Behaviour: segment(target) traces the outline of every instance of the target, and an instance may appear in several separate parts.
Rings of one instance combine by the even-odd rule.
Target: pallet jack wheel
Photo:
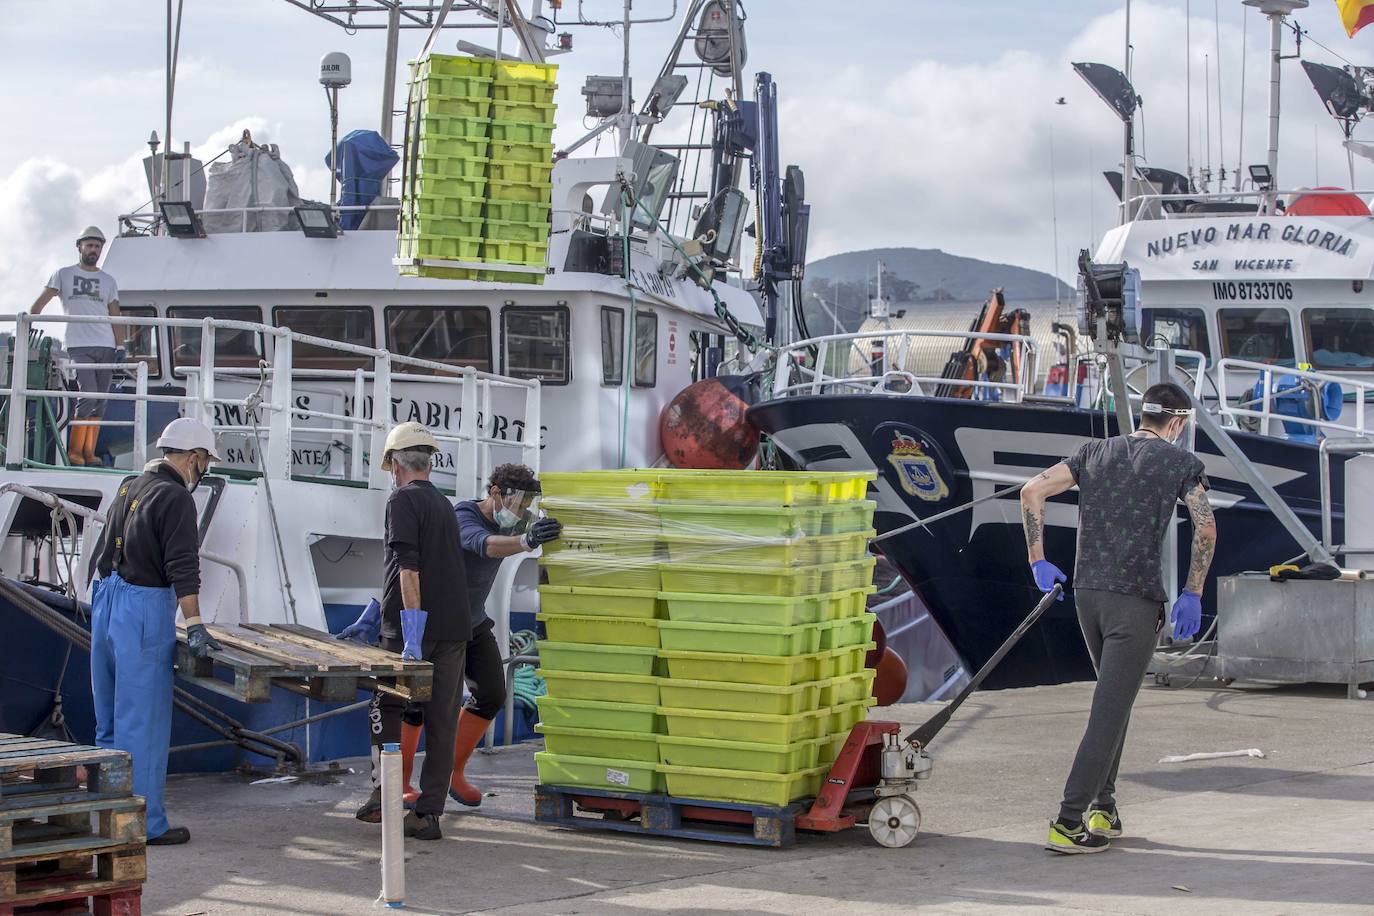
[[[882,798],[873,807],[868,818],[869,832],[879,844],[887,848],[900,848],[910,845],[915,839],[919,831],[921,817],[919,808],[911,795],[897,795]]]

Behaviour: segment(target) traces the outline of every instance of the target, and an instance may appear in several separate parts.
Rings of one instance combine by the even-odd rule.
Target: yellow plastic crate
[[[868,587],[832,593],[827,604],[825,619],[839,620],[865,613],[867,604],[867,597],[875,592],[875,587]]]
[[[877,645],[871,639],[854,645],[825,651],[821,654],[826,658],[821,667],[821,678],[829,678],[842,677],[856,674],[864,670],[866,657]]]
[[[400,237],[480,238],[482,230],[482,222],[481,218],[463,217],[443,217],[424,215],[403,218],[399,224]]]
[[[757,773],[781,774],[791,773],[816,767],[822,743],[830,742],[830,737],[804,739],[788,744],[777,744],[704,738],[653,736],[660,763],[671,766],[710,768]]]
[[[876,614],[865,613],[854,617],[828,622],[823,629],[820,649],[825,650],[843,649],[868,643],[872,638]]]
[[[546,725],[598,729],[614,731],[665,734],[666,723],[657,706],[612,702],[561,699],[545,695],[536,698],[540,721]],[[824,720],[828,722],[829,713],[823,713]]]
[[[867,718],[868,709],[876,705],[877,700],[870,696],[858,701],[831,707],[822,713],[825,717],[824,727],[830,734],[842,734],[847,735],[853,727]]]
[[[484,118],[447,116],[428,112],[420,112],[416,118],[416,128],[411,135],[417,138],[443,138],[486,139],[491,120]]]
[[[492,79],[488,77],[464,75],[449,75],[432,72],[416,81],[421,84],[420,93],[421,98],[433,95],[449,97],[489,98],[492,94]]]
[[[660,764],[659,768],[670,795],[682,798],[747,803],[781,807],[799,799],[816,796],[828,767],[821,766],[795,773],[780,774],[737,771],[715,768],[684,767]]]
[[[836,712],[830,709],[810,711],[787,715],[777,715],[711,710],[659,707],[658,712],[668,735],[689,738],[717,738],[725,740],[751,741],[784,744],[809,738],[824,737],[832,732],[831,723],[836,720]]]
[[[493,160],[490,166],[490,177],[497,180],[513,182],[534,183],[549,183],[554,163],[549,162],[545,163]]]
[[[660,497],[665,474],[662,470],[637,468],[632,469],[571,472],[544,472],[540,477],[542,492],[546,498],[577,500],[593,500],[610,499],[632,503],[652,503]]]
[[[658,593],[669,620],[717,623],[733,623],[775,626],[789,626],[819,622],[827,619],[832,599],[826,595],[788,597],[674,592],[665,591]]]
[[[489,219],[484,220],[483,237],[490,240],[512,241],[530,243],[537,243],[543,246],[546,252],[551,226],[546,222],[529,223]]]
[[[415,137],[415,155],[421,158],[434,157],[460,157],[486,159],[491,149],[489,138],[484,136],[472,137],[468,136],[454,137],[432,134]]]
[[[546,227],[550,224],[551,201],[527,201],[490,199],[486,201],[486,217],[491,220],[526,223],[543,223]]]
[[[484,203],[483,197],[449,197],[416,195],[408,198],[404,201],[403,212],[407,218],[423,220],[425,217],[474,219],[481,222]]]
[[[547,573],[550,584],[560,586],[587,587],[618,589],[637,589],[658,590],[660,585],[660,565],[656,559],[638,560],[628,557],[594,558],[581,554],[558,553],[541,559],[540,565]]]
[[[776,507],[762,506],[726,507],[664,502],[658,507],[665,535],[685,534],[703,536],[723,536],[740,535],[765,538],[791,538],[821,534],[823,507]]]
[[[421,75],[436,75],[473,76],[491,78],[494,73],[494,59],[487,57],[475,57],[459,55],[446,55],[432,53],[423,58],[410,61],[412,70]]]
[[[595,560],[607,561],[618,558],[625,559],[632,563],[641,563],[660,559],[657,539],[603,529],[564,525],[561,536],[556,540],[543,544],[543,556],[552,558],[567,555],[587,556]]]
[[[485,192],[487,181],[484,177],[457,177],[413,176],[408,174],[403,184],[403,192],[408,198],[449,197],[482,197]]]
[[[542,265],[546,264],[548,245],[547,236],[542,242],[531,242],[485,239],[482,248],[484,260],[488,262],[521,264],[526,265]]]
[[[521,142],[505,140],[507,141],[491,141],[489,151],[493,161],[537,163],[552,163],[554,147],[552,143]]]
[[[550,104],[554,102],[557,84],[542,84],[530,82],[509,82],[497,80],[491,89],[494,100],[525,103]]]
[[[827,590],[821,584],[821,567],[791,566],[752,566],[671,562],[662,566],[662,587],[665,591],[735,595],[798,596],[819,594]]]
[[[589,758],[555,754],[545,751],[534,754],[540,784],[547,785],[581,787],[656,794],[664,792],[665,784],[662,774],[658,772],[659,764],[618,758]]]
[[[606,646],[633,646],[658,648],[659,644],[658,626],[661,621],[600,616],[552,614],[541,612],[536,615],[537,620],[544,623],[549,639],[556,642],[583,643]]]
[[[657,591],[647,590],[592,587],[570,587],[551,585],[541,585],[538,590],[540,597],[540,610],[550,613],[622,617],[636,619],[653,619],[662,615]]]
[[[472,262],[480,257],[481,239],[428,235],[423,235],[413,238],[400,238],[398,249],[402,258],[438,259]]]
[[[447,177],[480,178],[485,176],[489,160],[473,157],[437,156],[418,158],[414,165],[414,175],[422,177]]]
[[[773,506],[816,505],[822,501],[818,480],[819,473],[776,471],[685,471],[665,478],[666,500],[707,505],[742,506],[750,505]]]
[[[548,203],[551,199],[552,187],[551,183],[523,182],[515,182],[496,179],[489,180],[491,198],[497,200],[507,200]]]
[[[502,99],[492,100],[492,118],[505,122],[514,122],[552,124],[554,120],[554,113],[556,106],[552,103]]]
[[[535,731],[544,736],[547,751],[559,755],[607,758],[645,762],[657,762],[659,755],[657,734],[561,726],[540,723],[535,726]]]
[[[820,706],[836,706],[861,700],[872,695],[872,684],[877,672],[871,669],[866,669],[855,674],[832,678],[821,687],[820,696]]]
[[[590,700],[608,702],[620,702],[644,705],[660,705],[659,678],[651,675],[630,675],[607,673],[571,671],[555,671],[541,667],[536,672],[546,683],[549,695],[564,699]],[[815,685],[817,692],[820,685]]]
[[[804,537],[759,537],[673,533],[664,537],[669,556],[673,561],[743,565],[792,566],[813,565],[860,560],[866,555],[868,542],[877,533],[870,530],[866,532]]]
[[[492,119],[489,136],[493,142],[512,142],[548,144],[556,126],[551,122],[505,120]]]
[[[794,656],[819,652],[822,632],[831,625],[825,623],[796,625],[788,627],[776,627],[726,623],[704,623],[663,620],[659,622],[660,645],[663,649],[704,652],[725,652],[751,655]]]
[[[864,588],[872,585],[873,575],[876,564],[876,557],[868,557],[862,560],[816,566],[820,578],[819,592],[838,592]]]
[[[828,681],[806,683],[787,686],[770,686],[667,678],[655,681],[661,705],[670,707],[786,715],[820,709],[819,697],[822,686],[830,686]],[[594,700],[601,697],[586,697]]]
[[[873,516],[876,509],[876,501],[862,500],[861,501],[832,504],[820,507],[821,513],[819,534],[834,534],[867,531],[873,528]]]
[[[491,72],[496,81],[502,83],[521,83],[554,86],[558,64],[541,63],[521,61],[494,60]]]
[[[783,656],[774,656],[721,652],[660,649],[657,655],[664,660],[668,676],[672,678],[701,681],[712,681],[769,686],[787,686],[814,681],[830,676],[835,666],[830,652]]]
[[[595,497],[580,497],[573,498],[546,496],[541,501],[541,506],[549,516],[554,517],[567,528],[575,528],[588,535],[592,532],[603,532],[609,537],[625,540],[647,538],[656,540],[659,532],[659,507],[650,500],[614,499],[599,499]]]
[[[654,675],[658,650],[654,647],[608,645],[541,640],[535,643],[541,666],[551,671],[570,671],[643,676]]]
[[[818,764],[824,766],[830,766],[838,756],[848,738],[848,733],[841,733],[832,735],[819,739]]]
[[[489,96],[446,95],[433,91],[428,84],[422,84],[420,97],[423,115],[456,118],[467,118],[484,119],[489,118],[492,112],[493,102]]]

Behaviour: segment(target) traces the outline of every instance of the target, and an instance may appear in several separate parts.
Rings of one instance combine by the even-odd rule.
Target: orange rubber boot
[[[86,465],[83,455],[83,442],[86,434],[90,427],[78,426],[69,428],[69,446],[67,452],[67,461],[73,466],[81,467]]]
[[[84,437],[81,441],[82,457],[86,466],[97,467],[102,466],[103,462],[96,456],[95,449],[99,434],[99,425],[84,427]]]
[[[464,769],[468,760],[491,724],[491,720],[481,718],[464,707],[460,715],[455,740],[453,769],[450,784],[449,797],[465,806],[474,807],[481,805],[482,793],[464,779]]]
[[[422,726],[402,722],[401,743],[403,791],[403,804],[413,807],[420,794],[411,784],[415,758],[422,731]]]

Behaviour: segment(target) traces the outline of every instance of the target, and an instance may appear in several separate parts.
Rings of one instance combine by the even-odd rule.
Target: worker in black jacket
[[[132,756],[133,792],[146,798],[146,831],[149,845],[175,845],[189,841],[189,829],[168,826],[163,799],[170,735],[173,689],[173,663],[176,640],[175,617],[179,606],[187,625],[188,644],[198,658],[221,648],[201,622],[199,607],[200,576],[197,513],[191,493],[206,473],[212,460],[220,460],[212,430],[196,419],[182,417],[169,423],[156,443],[165,457],[150,463],[140,477],[121,486],[109,510],[96,554],[99,579],[93,583],[91,667],[97,746],[125,750]]]

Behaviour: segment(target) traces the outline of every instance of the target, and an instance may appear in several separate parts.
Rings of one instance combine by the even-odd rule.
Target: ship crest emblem
[[[900,484],[907,493],[924,501],[937,502],[949,496],[949,489],[939,472],[936,460],[925,452],[920,441],[903,433],[897,433],[894,437],[888,460],[897,472]]]

